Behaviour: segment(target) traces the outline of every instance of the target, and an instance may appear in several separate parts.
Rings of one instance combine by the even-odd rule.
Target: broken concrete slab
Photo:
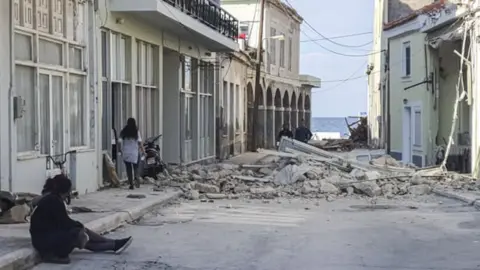
[[[320,185],[320,192],[326,194],[335,194],[335,195],[340,193],[340,189],[334,185],[330,183],[323,181],[322,181]]]
[[[362,182],[358,183],[352,184],[354,185],[352,186],[362,194],[364,194],[370,197],[374,197],[379,196],[382,194],[382,191],[380,187],[374,182]]]
[[[415,185],[411,186],[408,188],[408,192],[414,195],[419,196],[429,194],[432,190],[432,189],[429,185],[423,184],[419,184],[421,185]]]
[[[219,193],[220,191],[219,187],[215,186],[215,185],[200,183],[198,183],[198,182],[194,184],[193,189],[195,189],[199,191],[201,193]]]

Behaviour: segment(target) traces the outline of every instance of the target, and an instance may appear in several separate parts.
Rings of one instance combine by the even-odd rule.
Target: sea
[[[345,121],[345,117],[312,117],[311,126],[311,132],[339,132],[342,137],[349,136],[349,130]],[[346,117],[349,124],[356,122],[359,118],[351,117]]]

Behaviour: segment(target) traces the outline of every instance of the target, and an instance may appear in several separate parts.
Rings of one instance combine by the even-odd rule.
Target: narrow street
[[[480,225],[480,214],[471,207],[452,201],[432,196],[426,196],[413,200],[378,200],[375,206],[362,199],[340,199],[330,203],[324,200],[270,201],[225,200],[208,203],[186,201],[161,209],[157,209],[134,225],[127,225],[109,235],[113,237],[134,236],[134,243],[123,255],[93,254],[77,251],[72,256],[72,264],[65,266],[41,264],[33,269],[39,270],[72,269],[133,269],[211,270],[215,269],[228,270],[238,269],[287,270],[358,270],[373,269],[416,270],[431,269],[438,270],[479,269]]]

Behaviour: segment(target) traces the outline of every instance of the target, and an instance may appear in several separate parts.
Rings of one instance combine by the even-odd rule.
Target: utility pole
[[[263,127],[258,126],[259,121],[257,121],[259,114],[259,101],[260,97],[259,94],[261,91],[260,79],[262,56],[263,31],[264,25],[264,18],[265,0],[260,0],[260,17],[258,37],[258,41],[256,59],[255,87],[254,100],[253,119],[250,119],[253,121],[252,138],[252,147],[251,151],[256,151],[257,147],[257,138],[256,138],[258,130]]]

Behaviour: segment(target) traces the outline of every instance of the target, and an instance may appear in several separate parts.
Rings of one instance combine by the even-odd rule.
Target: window
[[[240,22],[239,31],[239,36],[245,35],[244,39],[248,41],[249,35],[249,26],[248,22]]]
[[[411,47],[410,42],[404,42],[403,44],[402,61],[403,73],[403,77],[409,77],[411,74]]]
[[[210,150],[210,144],[213,144],[213,136],[211,136],[213,127],[212,123],[213,124],[212,120],[214,107],[213,106],[213,93],[214,77],[213,75],[214,69],[212,64],[208,62],[200,61],[199,68],[199,72],[200,88],[198,92],[199,98],[199,107],[198,111],[199,117],[199,130],[200,142],[199,140],[200,147],[199,158],[204,158],[210,156],[212,152]]]
[[[192,62],[190,57],[186,56],[183,57],[182,66],[182,89],[186,91],[190,91],[191,89],[191,79],[192,81],[191,66]]]
[[[15,95],[21,97],[25,103],[25,112],[22,117],[15,121],[17,136],[17,152],[21,154],[41,153],[46,155],[61,154],[71,147],[84,146],[94,147],[94,143],[89,144],[86,139],[94,127],[88,124],[88,117],[89,105],[94,93],[88,90],[86,69],[84,65],[88,50],[85,44],[89,43],[85,36],[87,30],[86,18],[88,3],[79,1],[45,0],[13,0],[13,9],[15,29],[14,37],[15,49]],[[94,139],[94,133],[90,139]]]
[[[422,146],[422,125],[421,112],[420,108],[415,108],[414,111],[414,145],[420,147]]]
[[[235,128],[236,132],[240,132],[241,127],[240,124],[240,107],[241,102],[240,97],[240,91],[238,83],[235,87]]]
[[[17,95],[22,97],[25,101],[25,112],[22,118],[17,120],[17,151],[20,152],[32,151],[36,149],[37,141],[36,131],[38,127],[37,122],[38,122],[37,115],[38,108],[37,104],[37,95],[35,92],[35,69],[27,66],[16,66],[15,71],[15,79]]]
[[[158,121],[160,113],[159,91],[157,85],[157,77],[159,72],[158,63],[158,47],[154,45],[138,40],[137,43],[137,83],[136,88],[137,120],[140,132],[144,138],[155,136],[159,131]]]
[[[280,40],[280,61],[279,59],[280,63],[280,67],[285,67],[285,40],[281,39],[283,40]],[[283,33],[280,35],[284,35]]]
[[[84,131],[86,130],[86,114],[85,107],[81,105],[85,104],[85,87],[83,77],[75,75],[70,75],[69,80],[69,95],[70,117],[70,146],[81,146],[86,145],[86,135]]]
[[[271,39],[269,40],[270,44],[270,64],[272,65],[276,65],[276,39]],[[276,34],[276,29],[271,27],[270,36],[275,36]]]
[[[235,101],[234,99],[235,95],[234,91],[235,92],[234,84],[230,82],[229,101],[228,105],[229,111],[229,118],[228,123],[230,136],[230,140],[233,141],[234,137],[235,123],[234,124],[235,110]]]
[[[184,123],[185,125],[185,140],[191,140],[193,136],[192,131],[193,131],[192,127],[193,113],[193,96],[190,94],[186,94],[185,97]]]
[[[111,127],[116,130],[118,136],[122,128],[125,126],[127,119],[133,115],[132,100],[132,91],[135,91],[135,87],[134,82],[131,81],[131,75],[129,67],[131,66],[131,44],[132,38],[115,32],[108,32],[106,35],[105,51],[107,54],[104,60],[109,62],[108,69],[108,76],[101,79],[105,81],[108,81],[107,77],[109,77],[111,81],[111,101],[112,123]],[[111,138],[111,131],[107,131],[102,135],[108,138]]]
[[[291,36],[290,38],[289,36],[288,52],[288,70],[291,71],[292,69],[292,62],[293,44]]]

